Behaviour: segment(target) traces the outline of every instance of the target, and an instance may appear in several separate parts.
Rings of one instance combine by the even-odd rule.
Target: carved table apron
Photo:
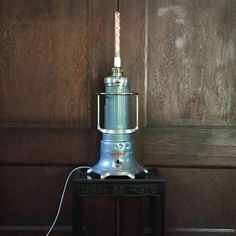
[[[83,219],[83,208],[82,199],[87,196],[112,196],[116,197],[123,196],[121,197],[138,196],[149,196],[151,200],[151,210],[150,214],[153,223],[152,227],[146,228],[142,230],[142,235],[157,235],[164,236],[165,210],[165,180],[163,179],[158,171],[152,168],[148,168],[148,173],[145,178],[133,179],[111,178],[113,179],[98,179],[94,178],[90,179],[86,172],[87,171],[78,171],[75,175],[73,179],[74,188],[73,197],[73,227],[72,225],[73,236],[91,235],[89,233],[90,229],[85,225],[87,224],[82,223]],[[119,236],[120,234],[119,226],[116,226],[116,236]],[[115,204],[119,207],[119,205]]]

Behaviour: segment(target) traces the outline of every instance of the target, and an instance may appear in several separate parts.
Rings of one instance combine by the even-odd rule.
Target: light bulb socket
[[[113,67],[112,70],[112,76],[116,77],[120,77],[123,76],[123,69],[120,67]]]

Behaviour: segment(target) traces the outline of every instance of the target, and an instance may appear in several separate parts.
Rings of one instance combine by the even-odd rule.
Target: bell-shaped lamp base
[[[139,178],[143,176],[143,177],[148,173],[147,169],[144,168],[140,165],[137,162],[134,158],[129,156],[125,157],[116,157],[108,159],[104,156],[102,157],[101,157],[98,163],[87,171],[88,174],[92,176],[93,174],[97,175],[102,179],[115,177],[119,177],[122,178],[127,177],[131,179]]]

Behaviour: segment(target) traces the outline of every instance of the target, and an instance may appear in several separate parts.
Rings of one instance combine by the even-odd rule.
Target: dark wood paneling
[[[95,0],[97,1],[90,1],[93,2],[93,8],[91,9],[92,13],[92,27],[91,37],[92,57],[92,61],[88,62],[91,64],[91,75],[92,79],[91,96],[91,111],[92,117],[91,115],[92,123],[93,127],[96,128],[97,122],[97,112],[96,93],[99,92],[104,91],[104,85],[103,80],[105,76],[111,75],[112,71],[111,70],[113,63],[113,30],[113,21],[114,1],[108,0]]]
[[[55,216],[61,194],[66,178],[73,166],[69,167],[64,166],[60,167],[54,166],[52,167],[44,166],[0,166],[0,184],[1,190],[0,199],[1,205],[0,224],[3,225],[43,225],[49,225],[52,223]],[[57,224],[61,225],[71,225],[72,204],[71,197],[71,184],[69,184],[65,197],[61,214]]]
[[[167,228],[211,228],[234,229],[236,224],[236,186],[234,182],[236,177],[236,173],[234,169],[205,169],[177,168],[161,168],[160,170],[167,180],[166,193],[166,224]]]
[[[70,128],[24,128],[0,128],[0,164],[35,164],[33,165],[42,164],[78,164],[89,163],[98,157],[97,133],[95,130]],[[91,148],[91,141],[93,145]]]
[[[192,0],[161,0],[159,1],[153,0],[149,2],[149,33],[148,50],[149,54],[148,61],[148,88],[147,92],[148,98],[148,112],[147,116],[149,125],[184,125],[188,124],[195,125],[228,125],[235,124],[236,117],[235,102],[235,86],[236,64],[235,60],[236,56],[235,52],[236,32],[236,6],[234,0],[222,0],[218,1],[210,0],[202,0],[198,1]]]
[[[201,127],[203,128],[195,127],[181,127],[173,128],[146,128],[143,135],[143,141],[142,145],[143,151],[143,159],[145,163],[150,165],[179,166],[215,166],[236,167],[236,129],[224,128],[214,128]]]
[[[90,127],[90,103],[89,88],[90,78],[87,74],[88,68],[88,32],[91,28],[88,24],[88,1],[57,1],[53,0],[45,1],[39,1],[35,0],[27,1],[7,1],[1,0],[0,15],[0,39],[1,43],[0,52],[0,74],[1,78],[0,83],[0,121],[34,122],[70,122],[79,124],[82,127]]]
[[[235,206],[236,196],[236,191],[234,183],[236,162],[235,103],[235,80],[236,66],[235,62],[236,22],[236,6],[233,0],[209,1],[202,0],[198,1],[186,0],[168,1],[162,0],[158,1],[150,0],[148,7],[148,14],[147,29],[148,34],[147,95],[147,127],[144,131],[142,143],[143,153],[143,160],[145,164],[151,164],[157,167],[170,167],[160,169],[167,179],[166,214],[168,235],[231,235],[236,224]],[[215,229],[215,231],[207,231],[207,228]],[[191,169],[186,167],[196,167]]]
[[[130,79],[131,87],[132,92],[140,92],[140,111],[143,112],[144,88],[144,81],[143,81],[145,69],[145,6],[145,0],[139,0],[138,5],[136,0],[131,0],[127,1],[121,1],[120,12],[121,10],[121,49],[122,65],[124,70],[124,74]],[[141,125],[143,122],[142,118],[144,117],[140,116],[141,120]],[[135,107],[133,107],[133,112],[134,114]]]

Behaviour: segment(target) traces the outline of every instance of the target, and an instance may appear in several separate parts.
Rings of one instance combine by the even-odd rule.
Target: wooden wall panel
[[[20,1],[11,2],[2,0],[0,4],[0,137],[0,186],[1,190],[0,199],[1,208],[0,221],[0,235],[41,235],[45,233],[54,218],[65,179],[70,170],[75,166],[87,163],[93,164],[98,157],[98,134],[90,130],[91,124],[91,92],[92,81],[93,49],[92,41],[93,27],[93,1]],[[66,196],[61,215],[58,221],[58,225],[71,225],[72,200],[71,185]],[[59,226],[54,235],[71,235],[71,227],[65,229]]]
[[[236,198],[236,186],[234,183],[236,173],[234,169],[214,169],[206,168],[202,169],[182,168],[160,168],[161,172],[168,178],[166,189],[166,218],[167,228],[211,228],[234,229],[236,224],[236,204],[235,206]]]
[[[29,164],[40,165],[38,164],[51,165],[82,164],[90,162],[89,158],[99,155],[93,152],[98,150],[96,138],[97,134],[91,130],[71,128],[65,128],[0,128],[0,164],[19,164],[24,165]],[[89,143],[92,141],[96,146],[91,150]]]
[[[236,65],[235,60],[236,56],[235,52],[236,32],[236,6],[234,0],[222,0],[218,1],[210,0],[202,0],[198,1],[190,0],[180,0],[174,1],[158,0],[149,1],[149,33],[148,50],[149,54],[148,61],[148,87],[147,91],[148,101],[147,109],[148,125],[228,125],[235,124],[236,117],[235,102],[235,85]]]
[[[231,128],[223,127],[219,128],[195,127],[171,127],[167,128],[146,128],[143,134],[143,139],[142,148],[143,160],[145,164],[161,166],[195,166],[203,167],[201,166],[224,167],[236,167],[236,130]]]
[[[120,12],[121,10],[121,50],[122,64],[125,76],[126,76],[130,79],[131,91],[140,93],[140,112],[141,110],[140,118],[141,126],[143,126],[143,115],[141,115],[144,109],[143,107],[144,101],[145,90],[143,89],[144,87],[145,61],[145,13],[146,1],[142,0],[139,0],[138,5],[136,0],[132,0],[128,1],[121,1]],[[133,105],[132,110],[134,114],[135,107]]]
[[[167,180],[166,209],[167,235],[234,235],[236,222],[235,209],[236,190],[233,182],[236,163],[235,110],[235,80],[236,66],[235,62],[236,22],[236,6],[234,1],[209,1],[161,0],[157,1],[151,0],[146,8],[147,14],[146,29],[148,39],[147,44],[147,86],[145,92],[147,98],[146,102],[147,112],[144,116],[147,120],[143,134],[142,145],[143,162],[160,168]]]
[[[88,62],[91,64],[91,75],[92,79],[91,96],[91,113],[92,125],[94,129],[96,129],[97,123],[97,112],[96,93],[104,91],[104,85],[103,81],[105,76],[111,75],[112,71],[111,71],[113,63],[113,45],[114,47],[113,38],[113,23],[114,1],[106,0],[97,0],[89,2],[93,2],[93,7],[89,9],[91,9],[92,26],[90,46],[92,47],[92,56],[91,54],[92,60]]]
[[[54,218],[58,206],[61,193],[63,189],[64,183],[67,175],[74,166],[56,166],[52,167],[44,166],[0,166],[0,179],[1,193],[0,197],[1,207],[0,221],[2,226],[47,226],[51,224]],[[62,209],[61,216],[58,221],[58,225],[71,225],[72,206],[71,191],[71,184],[69,184],[68,190],[65,196],[65,200]]]
[[[88,23],[88,1],[40,1],[35,0],[27,1],[13,1],[11,2],[2,0],[0,10],[0,38],[1,42],[0,71],[0,98],[1,102],[0,109],[0,121],[9,122],[45,122],[49,123],[60,122],[70,122],[78,124],[82,127],[90,127],[90,98],[89,94],[90,78],[88,75],[88,30],[90,29]]]

